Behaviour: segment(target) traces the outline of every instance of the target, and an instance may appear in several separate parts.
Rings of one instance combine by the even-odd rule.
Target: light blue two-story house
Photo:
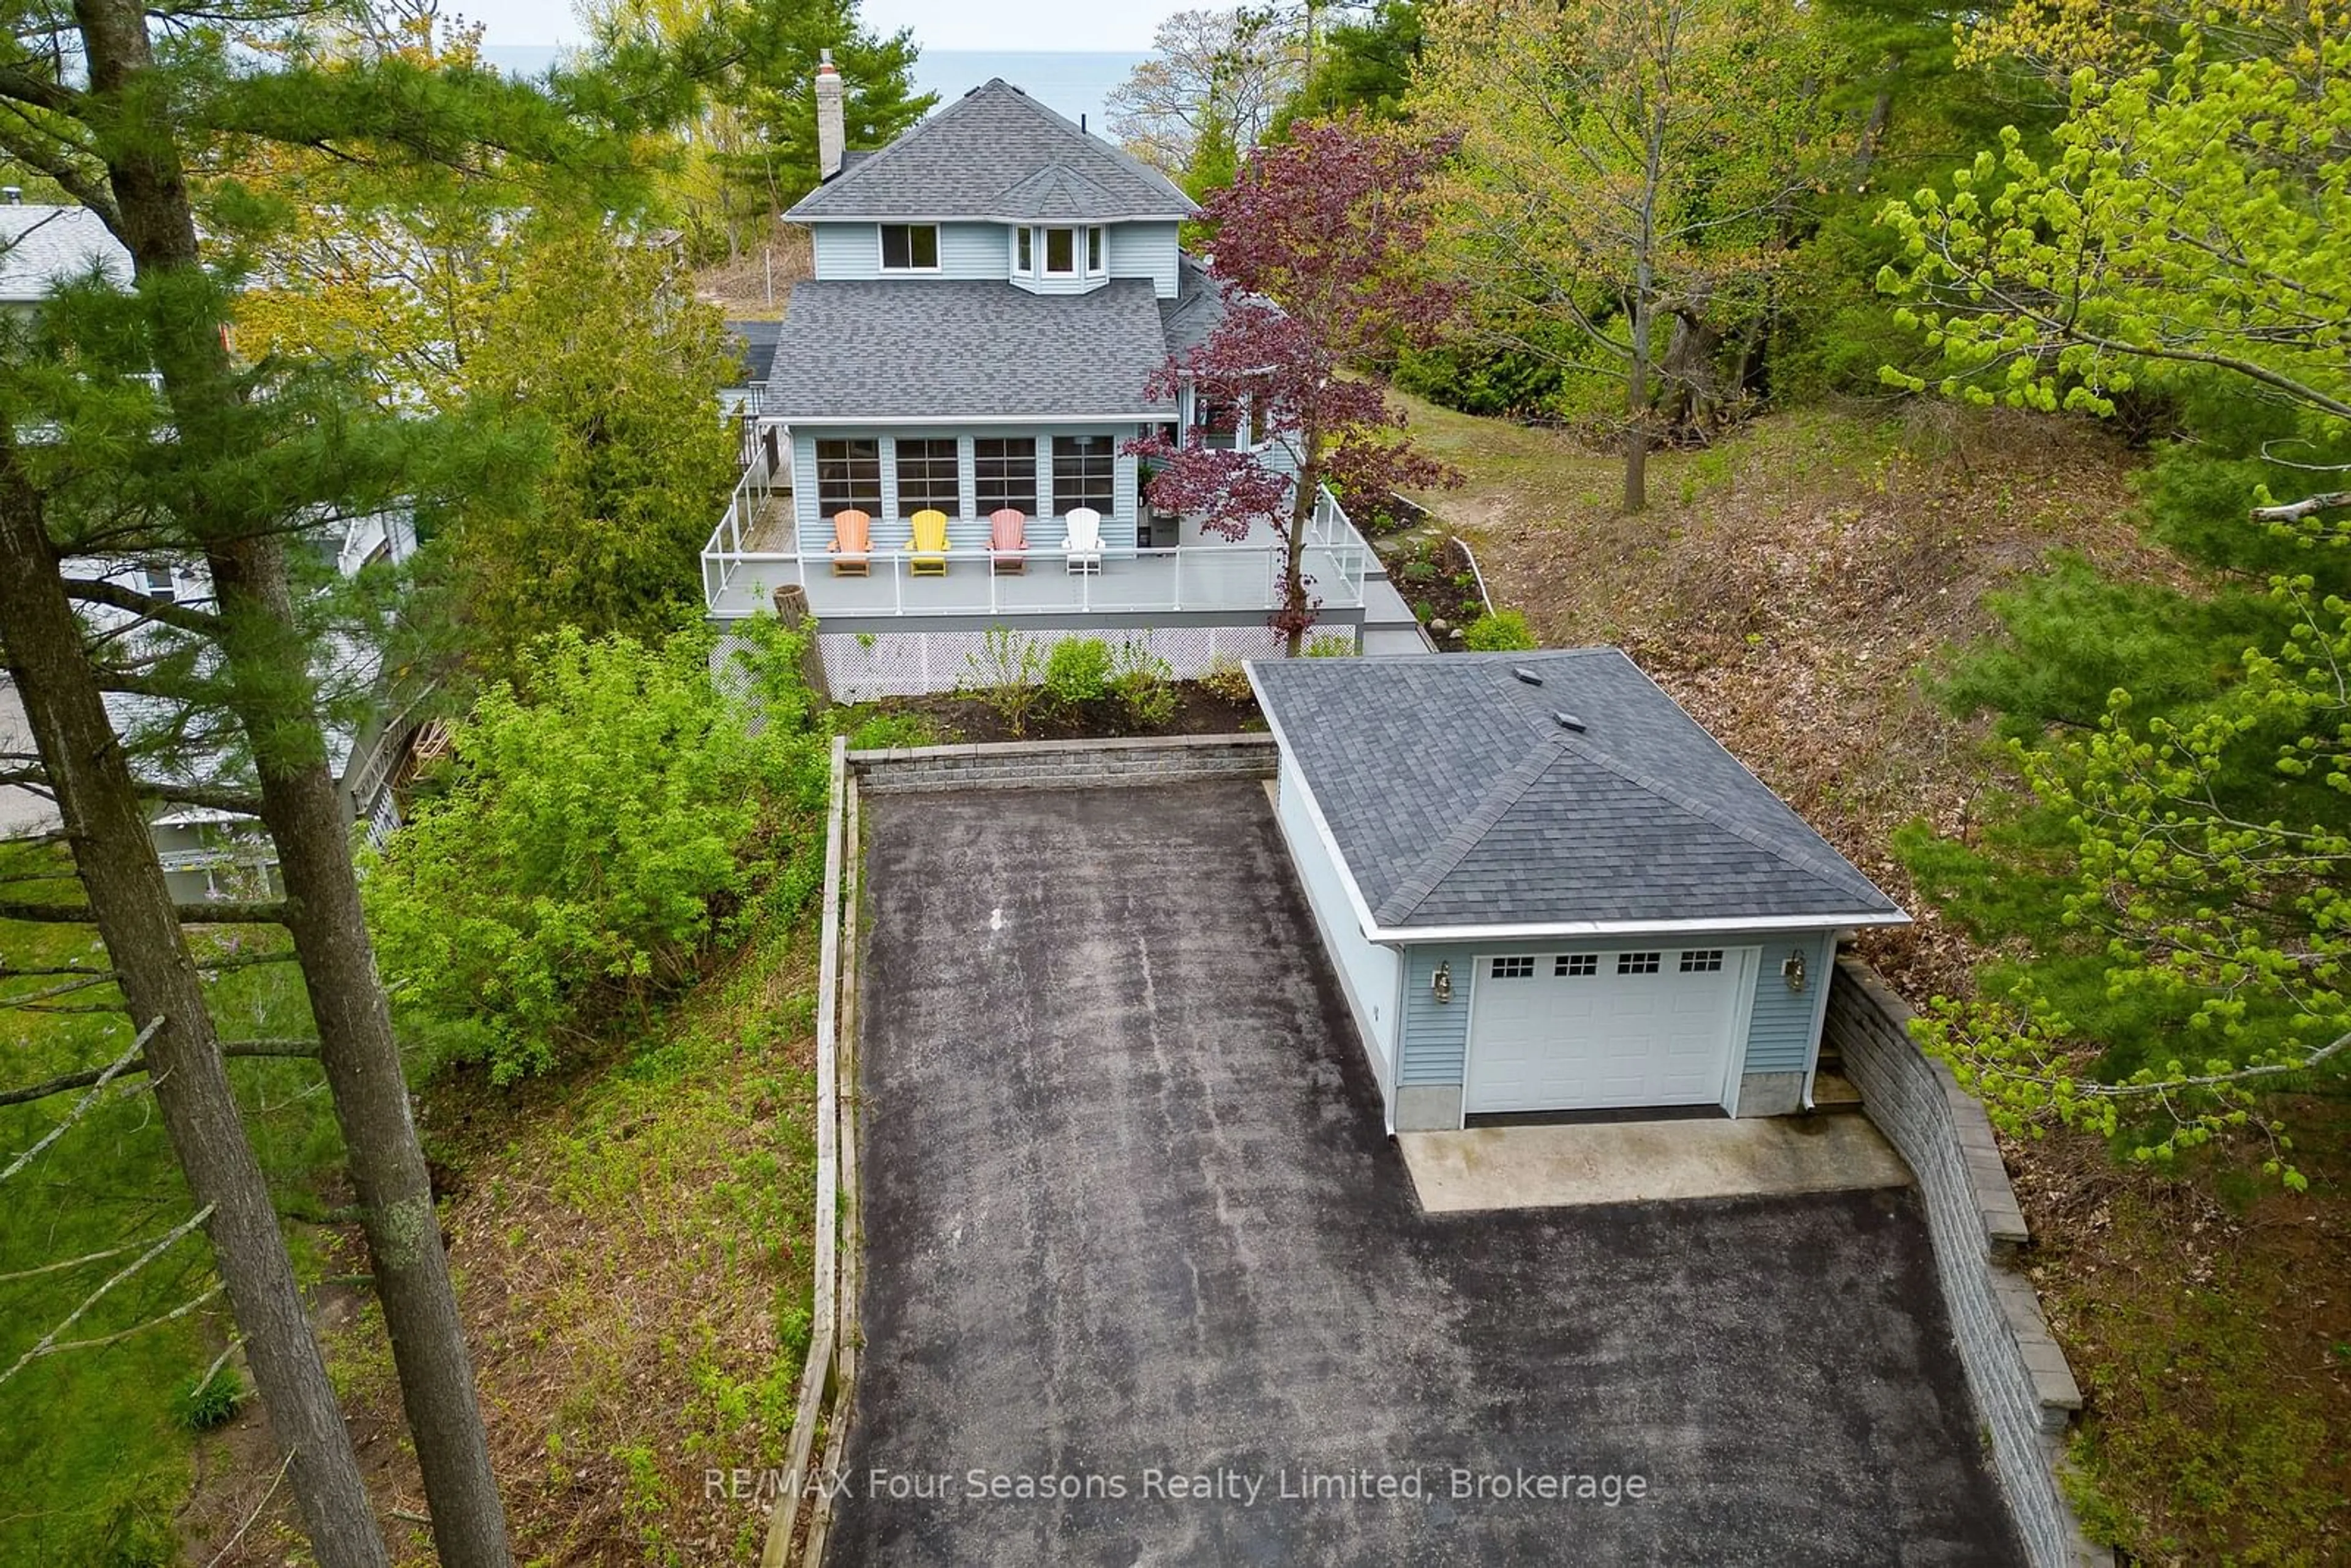
[[[1222,311],[1220,291],[1178,238],[1196,204],[1162,175],[998,78],[973,89],[879,152],[842,152],[837,78],[827,68],[817,83],[823,183],[785,215],[811,232],[815,275],[794,287],[747,443],[751,464],[703,555],[706,605],[721,624],[762,608],[787,583],[805,590],[835,693],[848,698],[949,689],[965,681],[991,626],[1139,641],[1182,676],[1279,647],[1266,623],[1280,577],[1280,543],[1269,535],[1228,541],[1189,517],[1154,514],[1130,439],[1196,421],[1226,441],[1254,442],[1246,417],[1146,395],[1155,371],[1207,336]],[[1410,616],[1343,511],[1327,495],[1319,501],[1307,562],[1325,637],[1419,640]],[[914,517],[927,511],[946,517],[946,549],[915,549]],[[872,518],[867,549],[839,549],[842,512]],[[992,517],[1017,511],[1024,549],[1006,550]],[[1071,551],[1071,517],[1098,516],[1100,537]]]

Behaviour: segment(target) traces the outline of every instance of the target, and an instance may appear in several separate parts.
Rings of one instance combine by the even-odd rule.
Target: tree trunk
[[[304,641],[297,628],[280,533],[285,519],[246,509],[245,491],[190,495],[183,516],[205,553],[225,629],[220,643],[233,710],[255,750],[264,822],[275,843],[290,907],[289,923],[319,1033],[322,1058],[364,1218],[371,1261],[444,1568],[507,1568],[507,1531],[423,1159],[414,1132],[402,1066],[363,919],[342,805],[328,767]],[[117,128],[103,142],[124,240],[140,280],[168,301],[152,316],[156,361],[180,442],[197,453],[236,451],[242,401],[213,311],[195,308],[200,261],[193,217],[168,111],[174,99],[157,82],[144,16],[136,0],[75,0],[98,116]]]
[[[1662,180],[1666,134],[1668,122],[1667,105],[1662,96],[1653,107],[1646,140],[1644,182],[1640,201],[1627,391],[1627,423],[1623,509],[1627,515],[1646,509],[1646,469],[1650,442],[1650,420],[1648,378],[1656,290],[1656,208]]]
[[[1312,620],[1301,561],[1320,487],[1319,434],[1311,429],[1301,433],[1301,459],[1291,505],[1291,517],[1285,545],[1285,569],[1282,585],[1284,605],[1280,618],[1285,633],[1285,657],[1301,657],[1306,632]]]
[[[152,1090],[194,1200],[212,1210],[205,1228],[277,1448],[291,1454],[287,1478],[321,1568],[386,1568],[389,1561],[260,1168],[246,1137],[195,967],[179,925],[128,768],[89,664],[35,496],[16,468],[5,425],[0,423],[0,636],[62,816],[80,881],[135,1026],[162,1020],[145,1050]]]

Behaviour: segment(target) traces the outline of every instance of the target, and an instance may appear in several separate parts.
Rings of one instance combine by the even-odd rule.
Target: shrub
[[[1025,735],[1028,716],[1044,695],[1045,661],[1037,640],[1000,625],[987,630],[981,651],[967,658],[971,678],[962,689],[963,694],[977,698],[997,714],[1014,736]]]
[[[1353,634],[1332,632],[1314,635],[1306,642],[1302,650],[1303,655],[1310,658],[1352,657],[1360,651]]]
[[[1075,637],[1054,643],[1046,664],[1044,686],[1054,706],[1067,714],[1110,695],[1113,660],[1110,645],[1099,638]]]
[[[1521,612],[1513,609],[1482,614],[1467,628],[1464,640],[1467,647],[1472,651],[1489,652],[1533,650],[1539,646]]]
[[[213,1430],[234,1419],[246,1395],[237,1372],[224,1364],[200,1380],[191,1379],[180,1389],[175,1401],[175,1415],[180,1424],[188,1431],[200,1433]]]
[[[803,899],[814,889],[813,846],[827,789],[826,741],[810,729],[810,702],[797,668],[803,641],[765,616],[734,628],[746,696],[730,700],[712,678],[713,635],[700,629],[676,634],[657,650],[619,635],[592,642],[569,629],[523,654],[520,686],[495,685],[453,733],[454,772],[445,793],[425,803],[370,866],[364,887],[381,966],[402,1019],[456,1054],[486,1057],[498,1083],[552,1066],[558,1040],[588,1034],[614,1005],[644,1001],[688,980],[748,893],[789,865],[780,896]]]
[[[1138,730],[1158,729],[1176,716],[1179,699],[1171,683],[1171,667],[1141,644],[1131,641],[1121,643],[1114,655],[1111,684],[1113,695],[1117,698],[1127,727]]]
[[[1210,695],[1223,702],[1237,705],[1254,701],[1254,693],[1246,670],[1240,663],[1219,655],[1204,674],[1196,678],[1196,684]]]

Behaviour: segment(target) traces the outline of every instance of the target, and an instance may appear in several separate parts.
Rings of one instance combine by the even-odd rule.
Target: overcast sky
[[[932,49],[1146,51],[1156,24],[1179,0],[996,0],[996,4],[977,5],[969,0],[864,0],[862,15],[876,31],[910,26],[921,44]],[[450,7],[486,25],[486,41],[496,46],[575,42],[581,35],[569,0],[459,0]]]

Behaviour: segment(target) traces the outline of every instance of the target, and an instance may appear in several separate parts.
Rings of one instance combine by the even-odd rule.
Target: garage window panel
[[[1680,953],[1678,968],[1681,973],[1706,973],[1719,972],[1723,965],[1723,951],[1719,949],[1685,950]]]
[[[1661,953],[1655,951],[1642,952],[1627,952],[1617,954],[1616,973],[1621,976],[1658,974],[1660,967]]]
[[[1532,978],[1534,972],[1534,958],[1531,956],[1497,957],[1490,960],[1489,977],[1496,979],[1515,979]]]
[[[1593,954],[1560,955],[1554,961],[1553,974],[1555,977],[1588,977],[1598,974],[1598,956]]]

